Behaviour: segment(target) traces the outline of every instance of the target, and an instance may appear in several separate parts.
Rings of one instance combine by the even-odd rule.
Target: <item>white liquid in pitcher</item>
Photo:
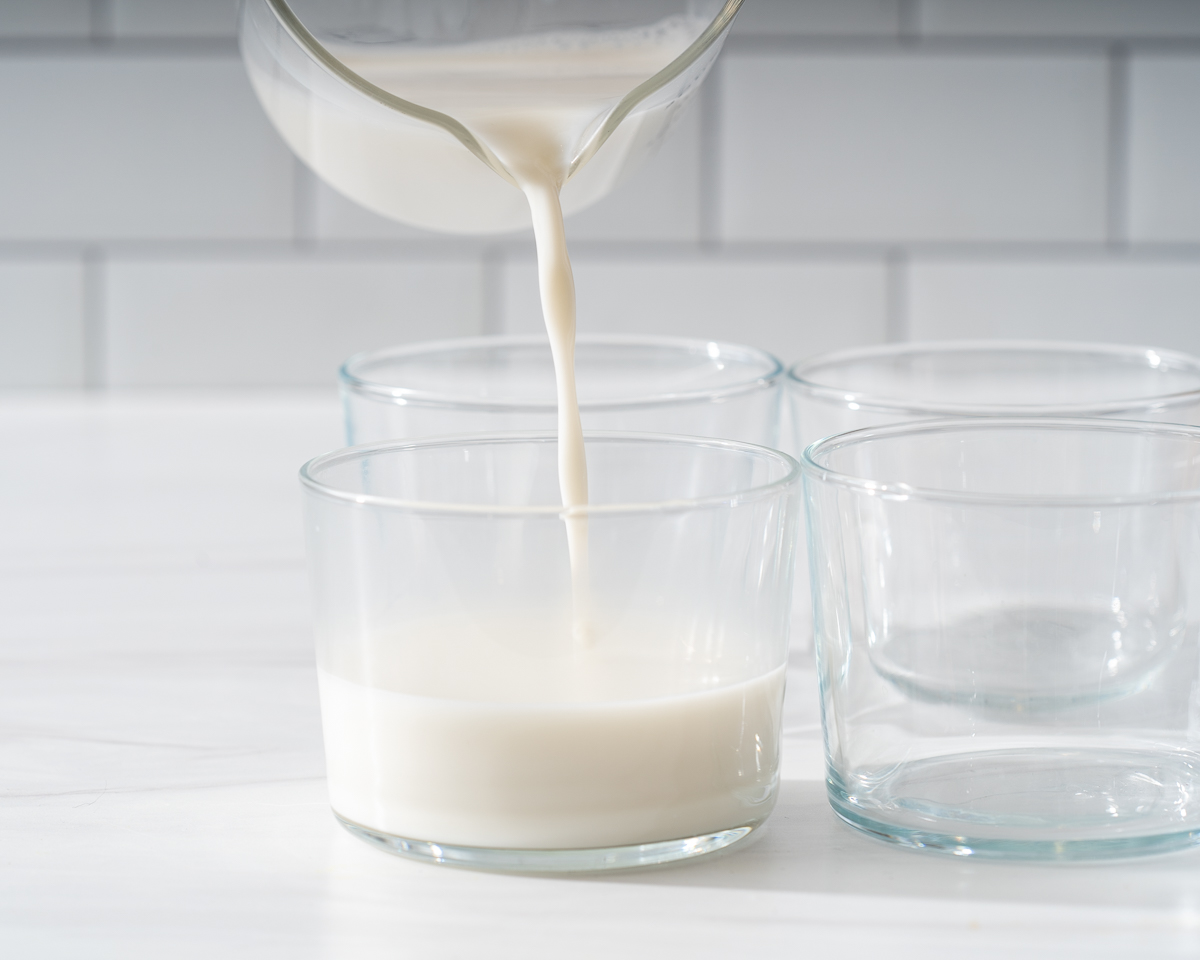
[[[784,669],[722,679],[662,648],[662,630],[648,622],[623,631],[615,647],[607,635],[583,656],[562,655],[561,638],[548,633],[543,615],[519,618],[486,617],[487,634],[458,618],[412,624],[394,637],[372,638],[370,663],[324,665],[319,674],[331,804],[341,817],[382,833],[464,846],[555,849],[618,846],[694,836],[762,821],[771,810],[777,778]]]
[[[329,50],[363,78],[395,95],[458,120],[506,162],[521,148],[522,130],[551,136],[550,167],[570,163],[620,99],[681,54],[707,24],[677,16],[645,29],[579,34],[555,34],[509,41],[424,48],[379,46],[378,53],[329,44]],[[505,232],[529,227],[532,218],[522,193],[442,128],[366,101],[364,95],[350,91],[336,101],[310,92],[281,71],[262,71],[251,58],[248,74],[263,106],[291,148],[330,185],[363,206],[403,222],[440,231],[474,234]],[[627,169],[656,145],[678,112],[682,100],[636,110],[624,119],[595,155],[572,174],[561,195],[568,214],[596,202],[619,182]],[[545,149],[544,141],[529,153]]]

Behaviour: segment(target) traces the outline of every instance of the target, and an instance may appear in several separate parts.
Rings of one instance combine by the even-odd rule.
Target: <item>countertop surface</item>
[[[671,957],[1192,956],[1200,955],[1200,851],[1088,866],[990,863],[898,849],[856,833],[833,816],[824,798],[815,681],[802,656],[790,671],[783,782],[777,812],[755,839],[707,860],[639,872],[562,879],[488,874],[409,862],[369,847],[337,826],[326,803],[296,470],[308,458],[340,444],[340,414],[332,393],[229,392],[96,395],[11,395],[0,400],[0,650],[0,947],[5,957]]]

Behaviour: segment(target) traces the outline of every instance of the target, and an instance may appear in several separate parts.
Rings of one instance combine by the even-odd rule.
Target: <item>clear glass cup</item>
[[[339,371],[348,444],[464,433],[522,430],[551,431],[556,427],[555,379],[550,348],[545,336],[504,336],[441,341],[367,352],[350,358]],[[576,374],[583,429],[665,433],[723,438],[774,447],[778,445],[783,368],[775,357],[750,347],[684,338],[588,335],[579,337],[576,348]]]
[[[512,49],[528,51],[528,67],[515,103],[547,113],[566,110],[579,115],[570,123],[573,142],[565,144],[570,162],[561,200],[566,214],[582,209],[607,194],[656,149],[713,64],[742,0],[589,0],[583,3],[537,0],[409,0],[243,0],[239,32],[243,60],[259,100],[288,145],[331,186],[374,212],[420,227],[459,233],[494,233],[529,227],[531,214],[512,176],[472,117],[451,115],[444,104],[427,102],[428,78],[419,71],[420,58],[450,51],[462,55],[454,64],[453,83],[463,90],[475,89],[483,77],[483,99],[500,97],[497,83],[487,84],[488,57]],[[665,56],[592,101],[570,99],[571,87],[587,77],[588,57],[548,58],[545,52],[561,48],[587,50],[590,40],[629,45],[669,33]],[[399,81],[394,69],[377,76],[381,57],[407,57],[408,72]],[[539,80],[550,89],[530,99],[531,84]]]
[[[894,344],[837,352],[796,364],[788,370],[787,386],[796,454],[819,439],[861,428],[923,418],[1031,416],[1102,417],[1200,424],[1200,359],[1182,353],[1143,346],[1079,342],[1001,341],[947,341]]]
[[[1200,424],[1200,358],[1151,347],[1079,342],[1019,341],[948,341],[895,344],[837,352],[795,364],[788,372],[786,387],[789,425],[785,430],[783,448],[797,457],[812,442],[852,430],[925,418],[1031,416],[1115,418]],[[808,579],[800,563],[794,609],[793,639],[798,649],[808,648],[811,637]]]
[[[302,471],[329,790],[334,812],[351,832],[396,853],[430,861],[508,870],[558,871],[637,866],[696,856],[735,843],[764,821],[775,802],[790,598],[799,506],[799,468],[785,453],[734,442],[646,435],[589,435],[587,442],[591,504],[568,512],[560,506],[554,436],[514,434],[375,444],[338,451],[309,462]],[[577,632],[579,584],[573,582],[565,527],[586,520],[590,565],[585,633]]]
[[[1200,661],[1197,640],[1200,509],[1200,430],[1184,426],[1098,419],[989,418],[922,421],[854,431],[813,444],[803,458],[818,674],[822,698],[830,801],[840,817],[868,832],[900,843],[966,855],[1070,859],[1147,853],[1200,842]]]

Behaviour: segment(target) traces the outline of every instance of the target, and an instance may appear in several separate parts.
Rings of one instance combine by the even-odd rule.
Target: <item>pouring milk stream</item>
[[[555,367],[560,491],[568,516],[566,520],[574,597],[576,641],[586,642],[588,629],[587,520],[569,513],[588,504],[587,468],[574,372],[576,298],[560,196],[575,152],[590,124],[629,91],[674,60],[688,46],[686,24],[645,33],[603,35],[585,42],[575,38],[539,38],[533,43],[482,44],[420,53],[340,57],[352,70],[383,89],[458,119],[490,149],[524,194],[529,207],[536,244],[541,303]]]
[[[571,562],[577,642],[588,642],[587,521],[581,510],[588,502],[587,468],[574,374],[576,311],[574,282],[565,235],[562,194],[569,181],[603,148],[601,163],[625,156],[638,136],[660,135],[672,117],[671,104],[633,114],[610,131],[604,123],[631,93],[680,58],[711,25],[709,20],[680,14],[643,28],[535,34],[521,39],[429,46],[406,44],[325,44],[325,48],[342,66],[380,90],[460,123],[481,145],[494,171],[459,148],[456,159],[468,158],[472,177],[462,179],[462,192],[442,198],[438,218],[459,228],[475,225],[485,231],[496,226],[495,190],[506,178],[524,194],[536,242],[541,303],[555,368],[558,417],[559,476]],[[399,179],[419,195],[423,184],[445,178],[446,136],[433,137],[422,125],[381,126],[361,123],[338,106],[295,94],[275,77],[251,69],[251,77],[262,102],[291,146],[319,172],[354,199],[372,209],[421,223],[428,218],[396,210]],[[493,178],[486,193],[471,188],[481,170]],[[585,204],[597,190],[594,186],[582,198]]]

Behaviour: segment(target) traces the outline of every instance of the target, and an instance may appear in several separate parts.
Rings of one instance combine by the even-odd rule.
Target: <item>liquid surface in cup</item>
[[[666,654],[657,623],[626,625],[615,649],[605,644],[563,656],[563,635],[551,636],[543,614],[480,617],[489,629],[472,631],[460,617],[426,621],[371,643],[372,657],[322,666],[319,675],[331,802],[341,817],[384,834],[470,846],[521,849],[560,849],[619,846],[693,836],[762,821],[773,806],[779,761],[778,735],[785,674],[782,666],[762,672],[756,663],[726,665],[723,671]]]

